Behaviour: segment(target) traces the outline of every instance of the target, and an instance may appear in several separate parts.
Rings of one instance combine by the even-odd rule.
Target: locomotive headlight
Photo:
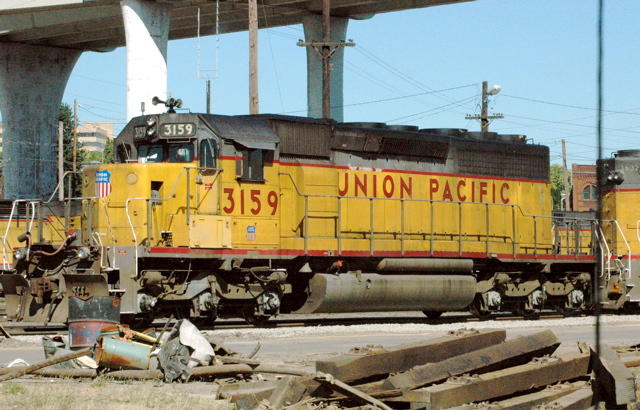
[[[89,249],[85,247],[81,247],[77,252],[77,255],[79,259],[84,260],[88,259],[90,255],[90,251]]]
[[[147,137],[151,137],[155,136],[157,132],[156,128],[157,124],[157,117],[153,116],[147,119],[146,124],[146,133],[145,133]]]
[[[24,260],[26,257],[26,250],[22,248],[21,248],[14,250],[13,256],[15,261],[22,260]]]
[[[622,172],[618,171],[611,171],[607,176],[607,182],[619,185],[624,181],[624,175]]]

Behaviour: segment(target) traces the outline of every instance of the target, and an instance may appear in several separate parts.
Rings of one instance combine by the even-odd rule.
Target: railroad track
[[[347,326],[369,324],[449,324],[458,323],[462,324],[482,321],[468,314],[459,314],[433,319],[429,319],[425,317],[380,317],[346,318],[334,317],[330,318],[322,317],[318,318],[308,317],[302,319],[294,317],[297,315],[282,315],[288,317],[270,320],[262,325],[256,326],[241,320],[226,319],[216,321],[213,325],[197,326],[201,330],[208,330],[265,328],[311,327],[334,326],[338,325]],[[2,326],[11,336],[68,334],[67,326],[61,323],[44,325],[37,323],[16,323],[3,321]],[[501,321],[548,320],[565,318],[561,315],[549,313],[530,317],[526,317],[505,314],[493,316],[488,320]],[[156,321],[150,326],[158,328],[163,327],[165,321]]]

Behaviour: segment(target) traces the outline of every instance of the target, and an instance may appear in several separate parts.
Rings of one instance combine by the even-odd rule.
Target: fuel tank
[[[339,275],[327,274],[317,274],[309,281],[309,295],[305,304],[294,313],[304,314],[315,313],[340,313],[368,311],[445,311],[462,310],[472,302],[476,293],[476,279],[468,275],[383,275],[368,273],[348,273]]]

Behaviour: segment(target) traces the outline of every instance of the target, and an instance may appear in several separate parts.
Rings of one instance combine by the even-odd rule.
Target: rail
[[[429,241],[429,250],[433,253],[439,237],[448,237],[457,244],[456,254],[461,257],[465,251],[466,237],[474,237],[479,239],[473,243],[484,242],[484,252],[487,257],[492,257],[497,246],[496,242],[501,242],[504,249],[504,243],[511,242],[511,253],[514,259],[520,252],[531,253],[536,257],[542,252],[558,256],[562,254],[578,256],[582,251],[579,240],[572,242],[567,240],[564,247],[554,246],[553,239],[545,240],[541,229],[545,220],[549,220],[553,230],[560,229],[557,225],[553,225],[553,216],[526,214],[519,204],[505,204],[455,201],[442,201],[426,199],[368,197],[310,194],[303,193],[297,185],[292,175],[288,173],[278,173],[280,175],[288,177],[297,195],[303,199],[304,203],[302,230],[304,252],[309,253],[311,240],[318,239],[326,239],[326,236],[311,236],[310,231],[311,221],[316,218],[326,218],[326,216],[315,217],[311,215],[310,202],[313,198],[335,200],[336,222],[335,236],[338,255],[343,255],[344,232],[342,225],[345,217],[343,201],[368,201],[368,227],[361,232],[363,239],[369,239],[368,253],[374,255],[376,248],[376,239],[383,235],[394,235],[400,238],[400,254],[405,257],[407,250],[407,244],[411,237],[422,236]],[[376,232],[375,226],[376,216],[376,202],[399,202],[399,231]],[[422,203],[428,208],[430,225],[427,233],[407,232],[407,209],[409,204]],[[457,220],[457,232],[438,232],[436,225],[438,206],[454,207]],[[503,236],[492,234],[492,229],[505,220],[492,221],[492,211],[499,207],[509,209],[511,231]],[[483,215],[476,219],[484,219],[484,231],[471,233],[465,230],[465,218],[471,207],[484,207]],[[524,229],[530,229],[531,235],[525,235],[529,241],[517,241],[518,235]],[[522,227],[521,218],[531,220],[529,228]],[[581,221],[589,221],[576,218],[576,226]],[[350,235],[356,233],[349,230]]]

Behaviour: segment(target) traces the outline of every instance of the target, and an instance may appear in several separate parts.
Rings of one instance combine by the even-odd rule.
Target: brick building
[[[571,172],[572,184],[573,191],[572,206],[572,211],[588,211],[597,209],[596,169],[596,165],[583,165],[573,164]]]

